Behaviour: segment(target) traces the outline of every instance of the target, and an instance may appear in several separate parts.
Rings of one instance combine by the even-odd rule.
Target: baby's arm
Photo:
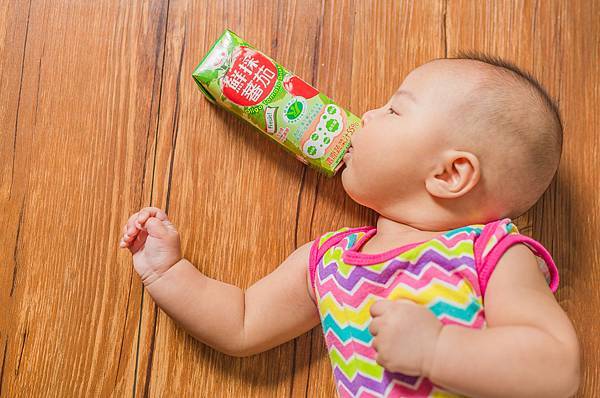
[[[207,277],[199,271],[186,259],[182,259],[172,267],[160,278],[145,288],[162,309],[198,340],[226,354],[238,357],[250,356],[280,345],[308,331],[320,322],[319,315],[308,293],[305,275],[310,245],[306,244],[295,251],[274,271],[244,291],[235,286]]]
[[[485,311],[488,328],[480,330],[454,325],[444,325],[437,343],[433,363],[428,376],[432,382],[468,396],[487,397],[565,397],[574,395],[579,386],[580,368],[579,344],[571,322],[555,299],[538,267],[533,253],[524,244],[516,244],[507,250],[500,259],[489,281],[485,294]]]
[[[234,356],[247,356],[262,352],[286,342],[308,331],[320,322],[319,315],[308,287],[308,259],[312,242],[308,242],[294,251],[279,267],[244,291],[237,287],[208,277],[200,272],[187,259],[179,257],[173,264],[154,272],[142,268],[135,262],[138,252],[134,252],[134,265],[142,277],[147,291],[158,305],[172,318],[180,324],[195,338],[221,352]],[[147,229],[148,236],[140,250],[147,250],[159,240],[168,238],[150,227],[158,224],[156,216],[166,219],[166,215],[158,209],[142,210],[140,228],[135,227],[137,217],[132,217],[128,225],[132,225],[139,231]],[[155,253],[147,253],[146,258],[157,258]],[[132,241],[130,231],[127,240]]]

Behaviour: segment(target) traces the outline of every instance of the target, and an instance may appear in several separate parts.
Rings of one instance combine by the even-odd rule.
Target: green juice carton
[[[320,171],[330,178],[343,166],[343,157],[350,145],[350,136],[361,127],[360,118],[339,106],[319,91],[229,30],[225,30],[193,72],[193,77],[202,92],[210,102],[223,107],[245,120],[266,135],[280,144],[304,163]]]

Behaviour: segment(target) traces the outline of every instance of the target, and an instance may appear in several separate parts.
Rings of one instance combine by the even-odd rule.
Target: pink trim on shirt
[[[358,265],[370,265],[382,263],[407,251],[432,239],[425,240],[425,241],[410,243],[381,253],[373,254],[358,252],[360,248],[367,240],[371,236],[377,231],[373,229],[373,233],[364,235],[360,244],[350,250],[345,251],[343,254],[343,259],[347,264]]]
[[[337,243],[346,236],[352,233],[370,230],[375,227],[371,226],[365,226],[350,229],[333,235],[326,240],[319,249],[319,242],[323,235],[321,235],[315,239],[311,247],[309,259],[309,270],[312,287],[314,291],[315,285],[315,277],[314,277],[319,259],[321,258],[328,249]]]
[[[483,253],[490,238],[494,234],[499,224],[504,220],[501,219],[496,221],[486,224],[483,229],[479,237],[475,240],[474,247],[474,253],[476,270],[478,274],[481,272],[481,261]]]
[[[519,234],[505,236],[497,245],[493,247],[483,263],[481,264],[481,268],[478,273],[481,292],[483,298],[490,277],[500,258],[509,247],[518,243],[524,243],[532,250],[535,255],[543,259],[547,266],[551,277],[550,288],[553,293],[556,291],[559,283],[559,277],[557,268],[549,252],[538,242],[527,236]]]

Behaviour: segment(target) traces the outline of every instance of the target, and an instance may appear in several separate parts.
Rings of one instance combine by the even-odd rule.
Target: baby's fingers
[[[137,218],[135,222],[136,227],[143,230],[145,229],[144,225],[147,220],[152,217],[156,217],[160,220],[166,220],[167,216],[165,212],[158,208],[154,207],[146,207],[140,211]]]
[[[162,221],[168,220],[165,212],[158,208],[154,207],[147,207],[133,214],[123,228],[123,235],[118,245],[123,248],[133,246],[141,231],[147,232],[146,222],[153,217],[154,217]]]
[[[139,213],[134,213],[129,219],[127,223],[123,226],[123,236],[121,237],[120,246],[125,247],[134,240],[137,235],[139,231],[135,225],[135,221]]]
[[[132,215],[131,215],[126,224],[124,228],[124,234],[132,235],[137,232],[136,229],[135,222],[139,214],[139,212],[137,212]]]

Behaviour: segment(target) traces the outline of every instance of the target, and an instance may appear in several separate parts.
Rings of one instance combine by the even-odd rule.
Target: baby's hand
[[[398,372],[408,375],[421,375],[428,377],[431,369],[436,345],[443,326],[430,309],[409,299],[379,300],[371,305],[370,312],[373,318],[369,326],[369,331],[373,337],[372,346],[376,352],[376,362],[385,368],[393,372]]]
[[[121,248],[128,247],[133,256],[134,268],[141,278],[143,283],[147,286],[159,278],[172,266],[182,259],[179,235],[173,224],[169,221],[165,212],[155,207],[147,207],[132,215],[123,229],[123,234],[120,244]]]

